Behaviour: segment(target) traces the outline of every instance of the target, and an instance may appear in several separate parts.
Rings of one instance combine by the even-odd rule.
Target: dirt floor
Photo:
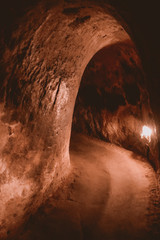
[[[157,186],[156,174],[150,165],[145,160],[135,155],[131,152],[114,145],[80,135],[74,134],[72,138],[70,151],[71,157],[71,163],[72,171],[64,186],[60,187],[56,194],[52,195],[41,208],[39,208],[36,214],[29,219],[18,239],[23,240],[101,240],[105,239],[110,240],[156,240],[160,239],[159,221],[160,211],[160,205],[159,194]]]

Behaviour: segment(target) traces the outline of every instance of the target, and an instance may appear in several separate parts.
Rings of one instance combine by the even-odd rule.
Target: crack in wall
[[[60,85],[62,81],[62,78],[60,78],[58,84],[56,93],[54,101],[52,106],[52,110],[53,110],[57,100],[58,94],[60,89]]]

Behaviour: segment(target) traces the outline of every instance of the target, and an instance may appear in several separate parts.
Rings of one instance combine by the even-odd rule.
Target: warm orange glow
[[[152,129],[145,125],[144,125],[142,129],[141,138],[145,138],[150,142],[151,141]]]

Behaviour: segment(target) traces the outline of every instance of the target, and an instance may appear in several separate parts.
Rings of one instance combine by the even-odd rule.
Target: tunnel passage
[[[103,7],[90,2],[80,2],[73,3],[69,1],[52,1],[41,1],[33,6],[28,8],[21,15],[15,16],[14,20],[2,29],[0,41],[0,52],[1,56],[0,69],[1,84],[0,89],[0,183],[1,190],[0,207],[0,238],[3,239],[11,238],[20,226],[25,222],[29,215],[33,214],[50,193],[56,191],[57,187],[61,185],[70,171],[69,143],[70,139],[73,111],[78,90],[81,78],[88,63],[93,56],[101,49],[110,47],[131,40],[122,23],[118,20],[112,14],[111,8],[107,5]],[[122,90],[126,92],[125,97],[116,86],[113,90],[115,94],[111,94],[110,90],[104,92],[109,99],[116,98],[121,104],[122,109],[127,104],[134,105],[139,99],[138,91],[140,91],[140,85],[133,85],[138,98],[130,97],[131,86],[126,82]],[[107,107],[110,111],[111,118],[115,112],[120,113],[117,109],[117,103],[113,105],[108,103]],[[101,134],[105,139],[107,133],[103,128],[103,133],[94,129],[97,125],[93,125],[92,129],[94,134]],[[125,60],[120,68],[128,72],[128,66]],[[113,131],[111,131],[111,135],[107,136],[107,140],[114,142]],[[93,99],[95,93],[93,87]],[[134,66],[131,59],[130,64]],[[121,138],[118,143],[123,142]],[[97,114],[101,115],[101,111]],[[117,142],[119,138],[115,138]]]
[[[142,141],[140,134],[144,124],[148,124],[153,130],[155,127],[152,111],[151,111],[148,92],[145,83],[145,77],[138,54],[132,41],[128,40],[121,42],[103,48],[96,53],[89,62],[84,72],[76,101],[73,119],[73,131],[75,131],[107,141],[124,147],[140,154],[146,156],[145,141]],[[154,135],[152,141],[150,148],[153,150],[150,154],[150,159],[154,167],[155,150],[153,146],[156,144],[156,139]]]

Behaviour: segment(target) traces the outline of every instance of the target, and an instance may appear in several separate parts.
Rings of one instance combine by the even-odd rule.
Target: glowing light
[[[145,138],[150,142],[151,141],[152,129],[145,125],[144,125],[142,129],[141,138]]]

